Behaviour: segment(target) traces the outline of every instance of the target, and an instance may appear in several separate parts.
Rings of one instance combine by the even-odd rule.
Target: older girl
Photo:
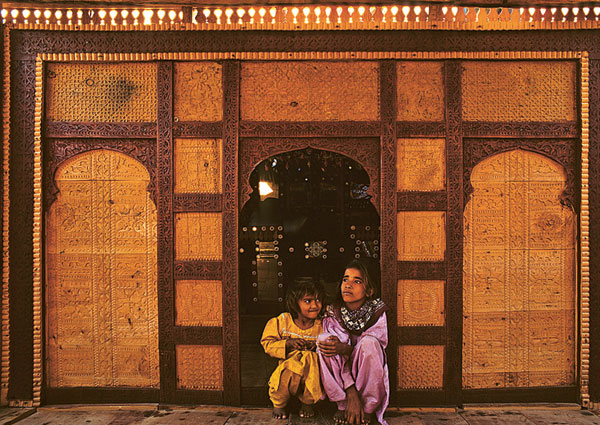
[[[386,315],[387,307],[380,298],[377,298],[375,289],[364,264],[355,260],[347,266],[338,288],[338,301],[327,308],[323,323],[324,333],[320,335],[317,341],[322,383],[329,399],[337,403],[338,410],[334,417],[335,423],[345,423],[354,425],[380,422],[385,425],[383,415],[389,401],[389,378],[385,351],[388,341],[387,320]]]

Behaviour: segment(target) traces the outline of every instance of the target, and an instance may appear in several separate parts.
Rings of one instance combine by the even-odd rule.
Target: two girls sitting
[[[286,405],[292,394],[301,400],[300,417],[310,417],[314,415],[313,404],[322,398],[321,381],[326,394],[330,400],[336,402],[338,410],[334,416],[335,423],[355,425],[380,423],[386,425],[383,415],[389,401],[389,380],[385,351],[388,341],[386,312],[388,308],[379,298],[375,298],[375,291],[366,268],[360,261],[352,261],[346,268],[338,288],[336,301],[327,307],[322,322],[319,318],[325,293],[321,285],[313,282],[307,282],[296,285],[288,294],[286,302],[289,313],[283,313],[267,322],[261,342],[267,354],[282,359],[269,381],[269,395],[274,406],[273,416],[277,418],[287,418]]]

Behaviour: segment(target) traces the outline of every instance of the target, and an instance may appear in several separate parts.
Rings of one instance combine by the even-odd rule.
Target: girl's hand
[[[317,350],[316,349],[316,341],[310,341],[306,340],[305,342],[305,346],[304,350],[313,351]]]
[[[361,401],[355,386],[352,386],[346,389],[347,400],[347,404],[345,414],[346,423],[350,425],[361,425],[364,421],[365,418],[364,411]]]
[[[348,356],[351,355],[353,349],[352,346],[340,342],[339,338],[335,336],[330,336],[326,341],[322,342],[318,342],[318,347],[320,351],[323,355],[327,357],[331,357],[337,355],[344,355]]]
[[[289,353],[296,350],[301,350],[305,349],[306,344],[304,339],[300,338],[290,338],[286,340],[286,353]]]

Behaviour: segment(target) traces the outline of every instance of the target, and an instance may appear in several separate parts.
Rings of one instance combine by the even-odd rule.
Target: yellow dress
[[[269,320],[264,328],[261,343],[266,353],[272,357],[280,359],[278,366],[273,373],[269,381],[269,393],[275,405],[274,392],[278,391],[282,374],[286,370],[299,376],[305,387],[305,391],[309,392],[311,397],[316,402],[322,398],[322,390],[320,381],[318,357],[315,351],[296,350],[286,354],[285,344],[288,338],[301,338],[316,343],[317,337],[322,331],[322,324],[320,319],[316,319],[314,325],[307,329],[301,329],[295,324],[290,313],[285,312]]]

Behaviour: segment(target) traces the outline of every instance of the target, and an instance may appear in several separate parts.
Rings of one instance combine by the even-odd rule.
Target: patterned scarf
[[[354,333],[362,333],[367,327],[372,317],[380,310],[386,307],[383,301],[379,298],[366,301],[358,310],[348,310],[345,306],[341,306],[340,310],[340,317],[343,324],[346,329]]]

